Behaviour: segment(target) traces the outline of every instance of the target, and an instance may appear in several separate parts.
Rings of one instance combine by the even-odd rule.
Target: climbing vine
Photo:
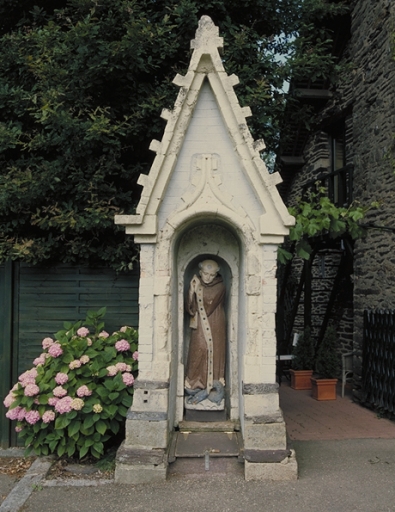
[[[304,259],[308,260],[313,249],[312,244],[314,238],[324,234],[334,239],[349,234],[353,240],[364,236],[367,230],[360,224],[368,211],[374,208],[378,208],[381,204],[377,201],[373,201],[368,205],[363,205],[356,200],[349,207],[341,207],[334,204],[327,195],[325,186],[317,186],[316,189],[309,192],[306,197],[301,199],[296,206],[289,207],[289,213],[295,217],[295,225],[290,228],[289,240],[295,243],[295,254]],[[278,256],[281,263],[285,263],[293,257],[293,254],[284,246],[279,248]]]

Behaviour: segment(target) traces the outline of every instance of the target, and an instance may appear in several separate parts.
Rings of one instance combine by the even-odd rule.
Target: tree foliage
[[[193,38],[200,16],[208,13],[218,26],[225,41],[224,62],[228,74],[236,73],[242,82],[237,91],[241,104],[251,106],[254,116],[249,124],[255,138],[264,138],[270,151],[275,150],[284,102],[281,86],[290,69],[294,73],[302,64],[299,50],[294,54],[292,67],[284,66],[276,56],[277,52],[289,52],[287,36],[303,32],[310,22],[313,5],[316,13],[330,12],[332,3],[319,0],[100,0],[0,0],[0,261],[11,259],[33,263],[58,261],[72,263],[106,264],[119,270],[130,267],[137,254],[133,241],[113,222],[114,214],[133,213],[140,191],[135,182],[141,172],[147,172],[153,159],[148,149],[151,138],[160,138],[164,127],[159,115],[163,107],[172,108],[177,92],[171,81],[177,73],[185,74],[189,61],[189,41]]]

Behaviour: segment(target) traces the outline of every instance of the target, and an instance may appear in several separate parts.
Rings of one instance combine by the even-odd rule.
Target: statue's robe
[[[226,329],[225,310],[224,312],[225,286],[221,276],[217,276],[211,283],[205,284],[202,279],[198,278],[202,288],[202,297],[203,307],[195,293],[190,300],[190,294],[187,295],[186,304],[186,310],[193,317],[197,314],[196,328],[191,329],[191,337],[189,348],[186,371],[186,385],[191,389],[204,389],[208,387],[207,383],[216,380],[220,381],[224,384],[225,370]],[[211,360],[204,331],[205,327],[204,325],[207,320],[211,330],[212,342],[212,360]],[[212,367],[213,375],[207,375]]]

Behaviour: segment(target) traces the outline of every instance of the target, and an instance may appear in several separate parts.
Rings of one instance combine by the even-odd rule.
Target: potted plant
[[[314,363],[314,347],[311,335],[311,331],[308,326],[299,337],[297,342],[293,349],[292,353],[293,357],[292,362],[292,369],[290,370],[291,380],[291,388],[298,390],[307,390],[311,389],[311,377],[313,373]]]
[[[340,369],[340,361],[337,352],[337,335],[334,326],[329,326],[326,331],[323,339],[317,351],[316,366],[317,378],[313,377],[311,378],[312,386],[312,396],[317,400],[336,400],[336,387],[338,380],[337,376],[338,376]]]

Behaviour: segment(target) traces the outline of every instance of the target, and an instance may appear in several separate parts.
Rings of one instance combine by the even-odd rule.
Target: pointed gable
[[[187,74],[183,76],[177,75],[173,82],[181,88],[172,111],[165,109],[160,116],[168,121],[161,141],[153,140],[149,148],[157,154],[148,175],[140,175],[138,183],[144,187],[135,215],[117,215],[114,222],[126,226],[126,233],[155,237],[170,219],[182,213],[183,220],[189,215],[215,213],[226,218],[241,218],[240,225],[247,221],[256,233],[256,239],[263,241],[271,237],[280,238],[288,234],[288,227],[294,224],[294,218],[289,215],[275,186],[282,181],[278,173],[269,174],[259,152],[265,148],[263,140],[254,141],[248,128],[246,120],[251,114],[250,107],[241,108],[233,87],[239,83],[236,75],[228,76],[225,72],[219,52],[222,47],[223,41],[216,26],[208,16],[203,16],[200,20],[195,39],[190,42],[193,52]]]

